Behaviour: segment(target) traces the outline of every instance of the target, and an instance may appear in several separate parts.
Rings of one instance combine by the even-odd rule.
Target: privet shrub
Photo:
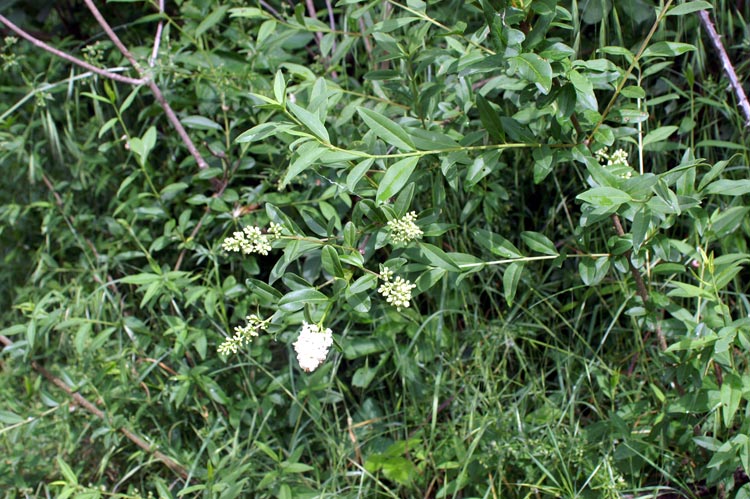
[[[67,497],[671,497],[666,493],[747,497],[750,444],[746,416],[750,382],[745,353],[750,345],[747,289],[749,182],[743,120],[699,36],[699,11],[714,8],[728,34],[744,17],[722,2],[565,2],[553,0],[265,3],[182,0],[160,7],[151,2],[109,2],[103,11],[128,53],[103,34],[101,22],[59,4],[53,13],[11,1],[0,20],[10,31],[12,23],[97,67],[138,81],[117,80],[67,62],[17,37],[6,36],[2,52],[4,100],[0,112],[0,156],[7,176],[2,192],[3,330],[0,476],[8,498],[19,494]]]

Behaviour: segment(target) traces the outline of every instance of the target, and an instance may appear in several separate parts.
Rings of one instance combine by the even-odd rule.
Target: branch
[[[166,100],[160,89],[152,79],[148,79],[147,84],[157,100],[164,110],[168,119],[173,126],[187,148],[196,161],[200,169],[207,169],[208,165],[193,143],[180,121]],[[135,58],[125,46],[103,17],[100,12],[94,4],[92,0],[83,0],[99,24],[110,39],[141,76],[145,74]]]
[[[157,28],[154,40],[154,43],[151,56],[149,60],[149,66],[154,67],[156,60],[161,39],[163,28],[163,21],[161,18],[157,24]],[[164,10],[164,0],[159,0],[159,14],[163,16]]]
[[[108,421],[106,413],[79,393],[74,391],[63,381],[49,372],[36,361],[32,361],[31,366],[45,378],[56,386],[64,391],[67,395],[73,399],[74,403],[105,422]],[[128,439],[144,451],[163,463],[182,478],[186,480],[189,478],[189,473],[185,468],[173,459],[156,449],[142,438],[127,428],[122,427],[118,430],[125,435]],[[14,347],[14,342],[4,335],[0,335],[0,343],[6,348]]]
[[[703,27],[707,33],[715,49],[718,53],[724,67],[724,71],[730,82],[730,85],[734,91],[745,119],[745,127],[750,127],[750,104],[742,86],[738,79],[737,75],[725,49],[721,41],[721,37],[717,32],[706,9],[698,12]]]
[[[0,15],[0,22],[22,38],[30,42],[35,46],[55,55],[74,64],[86,69],[101,76],[123,83],[137,86],[146,83],[146,78],[135,79],[120,75],[97,67],[83,60],[73,56],[53,47],[33,36],[16,25],[4,16]]]

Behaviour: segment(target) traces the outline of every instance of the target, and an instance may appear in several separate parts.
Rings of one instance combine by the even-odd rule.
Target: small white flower
[[[613,154],[608,154],[607,147],[596,152],[596,156],[602,164],[606,160],[606,167],[613,173],[624,179],[632,178],[633,170],[628,161],[628,154],[625,150],[621,149],[616,150]]]
[[[415,211],[413,211],[403,216],[401,219],[395,219],[388,222],[387,225],[391,232],[391,239],[394,243],[409,242],[422,237],[423,232],[416,224],[417,215]]]
[[[322,327],[316,324],[310,324],[303,322],[302,329],[296,341],[293,345],[296,352],[299,365],[305,371],[310,372],[314,370],[324,361],[333,342],[332,333],[331,328],[322,329]]]
[[[240,348],[250,343],[254,337],[258,336],[260,330],[266,330],[266,321],[264,321],[257,315],[254,314],[246,317],[246,326],[236,326],[234,329],[234,335],[225,339],[223,343],[219,346],[217,350],[220,355],[226,356],[237,353]]]
[[[399,276],[392,281],[389,278],[394,274],[387,267],[383,269],[381,277],[385,282],[378,288],[378,292],[385,297],[388,303],[396,307],[397,311],[400,311],[402,307],[407,308],[410,306],[411,294],[411,290],[417,286]]]
[[[270,222],[268,230],[268,234],[269,233],[272,235],[273,239],[278,239],[281,237],[283,228],[282,225],[278,224],[274,222]]]
[[[620,165],[625,165],[629,166],[628,161],[628,155],[626,151],[622,149],[618,149],[613,153],[609,156],[607,166]]]
[[[233,236],[224,239],[221,247],[226,251],[241,252],[245,254],[257,253],[263,255],[267,255],[271,248],[267,235],[262,234],[261,229],[256,226],[249,226],[240,231],[233,232]]]

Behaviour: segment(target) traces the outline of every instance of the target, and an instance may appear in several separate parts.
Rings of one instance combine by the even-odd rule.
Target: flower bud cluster
[[[402,307],[409,308],[411,297],[411,290],[417,286],[399,276],[392,280],[393,272],[385,266],[381,273],[381,278],[384,282],[377,290],[386,300],[390,304],[396,307],[399,312]]]
[[[258,336],[260,330],[265,330],[267,321],[263,321],[258,315],[254,314],[246,317],[246,326],[236,326],[234,329],[234,335],[226,338],[224,342],[219,346],[217,350],[220,355],[227,356],[231,354],[236,354],[240,348],[250,343],[254,337]]]
[[[297,339],[293,345],[296,352],[298,361],[301,368],[305,371],[310,372],[314,370],[324,361],[333,342],[332,333],[330,328],[323,329],[322,327],[316,324],[309,324],[303,321],[303,326]]]
[[[269,242],[268,236],[263,234],[258,226],[249,226],[240,231],[233,232],[233,236],[225,238],[221,247],[226,251],[233,252],[241,252],[245,254],[257,253],[263,255],[267,255],[272,248]]]
[[[395,243],[407,243],[413,240],[421,238],[424,232],[416,224],[417,215],[414,210],[401,218],[392,220],[387,223],[387,225],[391,232],[391,240]]]
[[[628,161],[628,153],[622,149],[617,150],[611,154],[608,153],[607,148],[603,148],[595,153],[601,164],[602,163],[606,162],[605,166],[610,168],[613,172],[622,178],[627,179],[632,177],[633,171]]]

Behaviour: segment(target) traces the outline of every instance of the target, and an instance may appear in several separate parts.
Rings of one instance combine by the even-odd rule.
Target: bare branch
[[[313,0],[306,0],[306,4],[307,6],[308,12],[311,18],[315,19],[317,18],[317,14]],[[316,32],[315,35],[318,45],[320,45],[323,36],[321,32]]]
[[[200,169],[205,169],[209,166],[195,146],[178,118],[166,100],[158,85],[152,80],[148,79],[147,84],[157,100],[164,110],[168,119],[173,126],[187,148],[196,161]],[[140,66],[135,58],[125,46],[103,17],[100,12],[94,4],[92,0],[83,0],[97,21],[110,39],[120,51],[129,61],[140,75],[144,75],[144,71]],[[218,187],[219,180],[214,183],[214,187]]]
[[[151,56],[149,60],[149,66],[154,67],[158,54],[163,28],[163,20],[160,19],[157,25],[157,28],[154,40],[154,43]],[[159,14],[163,16],[164,10],[164,0],[159,0]]]
[[[83,60],[73,56],[53,47],[38,39],[16,25],[4,16],[0,15],[0,22],[20,37],[30,42],[35,46],[55,55],[61,58],[101,76],[123,83],[137,86],[146,83],[146,78],[135,79],[120,75],[95,66]]]
[[[750,127],[750,104],[735,71],[721,40],[709,15],[706,9],[698,12],[703,27],[707,33],[715,49],[718,53],[724,67],[724,71],[730,82],[730,84],[739,102],[740,107],[745,118],[745,127]]]

